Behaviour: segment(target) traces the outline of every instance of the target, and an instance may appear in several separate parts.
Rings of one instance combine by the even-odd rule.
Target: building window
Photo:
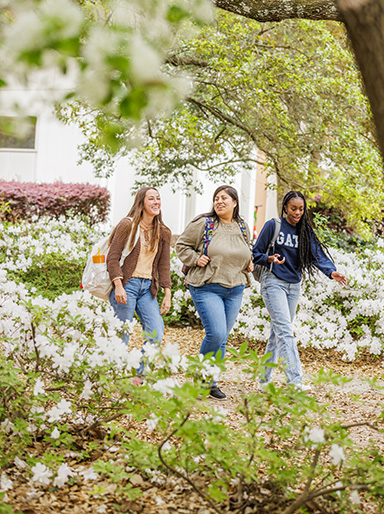
[[[32,116],[26,117],[12,117],[0,116],[0,149],[35,149],[35,142],[37,118]]]

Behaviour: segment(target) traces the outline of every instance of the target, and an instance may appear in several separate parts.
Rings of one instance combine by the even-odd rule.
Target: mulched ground
[[[67,514],[84,514],[90,512],[97,514],[124,512],[128,513],[163,514],[211,514],[216,512],[194,492],[192,488],[181,479],[158,474],[150,480],[137,473],[131,477],[131,484],[143,490],[143,495],[135,501],[126,501],[122,504],[116,492],[118,485],[104,479],[96,484],[105,489],[105,493],[99,495],[89,494],[96,482],[83,482],[70,486],[45,490],[37,488],[31,492],[31,486],[22,479],[7,493],[15,512],[19,509],[25,514],[52,514],[60,512]],[[361,422],[377,415],[381,410],[382,397],[364,379],[384,376],[383,359],[364,353],[352,362],[342,361],[342,356],[331,351],[321,351],[310,348],[303,348],[300,352],[307,383],[311,381],[311,375],[317,373],[322,367],[326,371],[331,370],[352,380],[343,386],[334,386],[330,385],[314,387],[313,392],[318,401],[329,404],[329,412],[333,415],[344,416],[348,424]],[[257,391],[257,384],[234,363],[230,363],[219,384],[229,398],[220,404],[229,411],[228,421],[235,431],[238,427],[239,418],[235,411],[242,394]],[[178,344],[183,354],[196,355],[204,335],[203,330],[197,329],[168,327],[165,331],[164,341],[170,341]],[[278,514],[282,510],[275,510],[279,499],[274,497],[273,488],[260,487],[256,484],[253,494],[257,499],[257,507],[245,510],[243,514]],[[352,434],[354,439],[358,444],[365,445],[370,437],[384,452],[384,438],[367,427],[360,426],[353,429]],[[137,328],[131,340],[130,347],[141,347],[141,332]],[[366,514],[377,514],[376,507],[365,502],[360,509]],[[105,448],[103,456],[105,460],[116,458],[113,449]],[[274,381],[282,384],[285,380],[281,373],[275,372]],[[252,348],[263,354],[264,344],[253,344]],[[220,512],[235,512],[235,506],[226,505]],[[244,341],[232,338],[230,344],[236,348]],[[37,457],[42,450],[43,446],[37,445],[32,451]],[[321,512],[316,505],[309,507],[308,512]],[[74,456],[73,463],[67,458],[68,465],[75,467],[78,465]],[[146,432],[144,438],[157,437]],[[351,401],[358,394],[360,402]],[[217,400],[207,399],[212,404],[216,404]],[[328,510],[323,510],[324,513],[333,514]]]

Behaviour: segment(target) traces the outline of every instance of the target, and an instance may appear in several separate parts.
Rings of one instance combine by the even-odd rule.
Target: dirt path
[[[303,367],[306,383],[311,383],[311,376],[317,374],[322,367],[327,372],[331,371],[350,380],[343,385],[336,385],[329,384],[313,387],[311,394],[315,395],[318,402],[329,404],[329,411],[333,417],[345,417],[349,424],[360,423],[376,417],[383,410],[379,405],[384,403],[384,391],[380,393],[377,389],[371,386],[366,380],[381,377],[378,383],[384,387],[384,360],[367,353],[350,362],[343,360],[341,355],[331,350],[322,351],[311,348],[299,349]],[[233,362],[227,362],[226,371],[223,375],[219,385],[227,395],[228,399],[220,403],[230,412],[229,419],[236,420],[235,411],[243,393],[257,392],[257,384]],[[178,344],[182,353],[189,355],[197,354],[204,335],[203,330],[178,328],[166,328],[164,337],[164,341],[170,341]],[[352,429],[351,434],[355,442],[362,445],[367,444],[367,440],[371,438],[384,450],[384,436],[373,431],[369,427],[361,426]],[[280,371],[275,371],[274,380],[279,386],[285,383],[285,376]],[[252,343],[250,347],[262,355],[264,351],[265,345]],[[243,341],[232,338],[228,343],[237,349]],[[135,337],[135,345],[141,340]],[[217,400],[211,399],[210,403],[215,404]],[[358,401],[353,400],[358,396]]]

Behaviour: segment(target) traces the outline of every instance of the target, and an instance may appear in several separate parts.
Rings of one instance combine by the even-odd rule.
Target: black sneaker
[[[225,394],[217,386],[213,386],[210,388],[210,392],[209,397],[219,400],[224,400],[227,398]]]

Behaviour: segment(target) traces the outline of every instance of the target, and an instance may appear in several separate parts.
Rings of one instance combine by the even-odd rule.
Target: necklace
[[[150,246],[150,237],[151,227],[147,226],[142,222],[140,224],[141,233],[143,237],[144,240],[143,245],[146,249],[147,248]]]
[[[140,224],[143,229],[148,231],[149,230],[152,228],[152,225],[146,225],[141,219]]]

